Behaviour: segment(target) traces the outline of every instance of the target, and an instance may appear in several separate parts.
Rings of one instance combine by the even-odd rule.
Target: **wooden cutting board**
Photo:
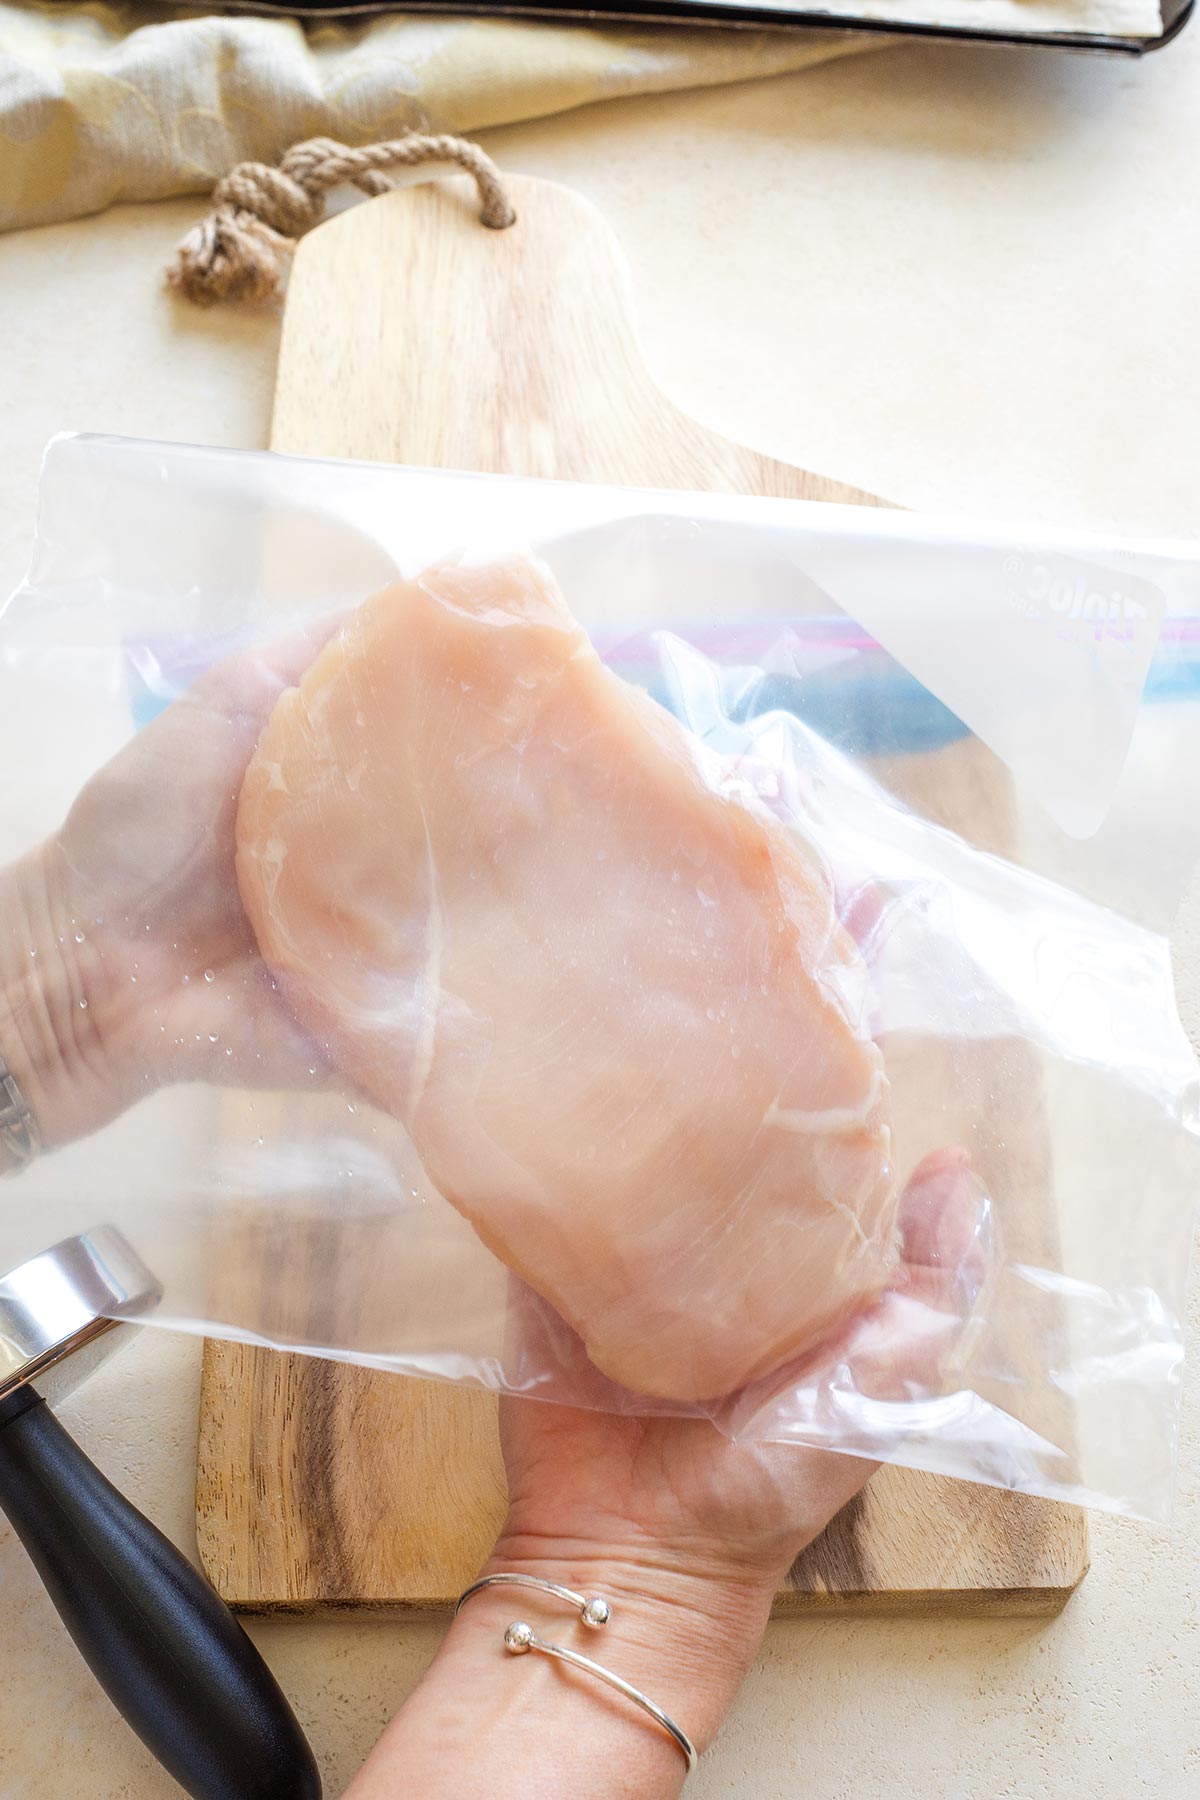
[[[541,476],[880,504],[872,496],[733,444],[683,414],[651,383],[639,356],[624,261],[601,216],[577,195],[541,181],[512,180],[518,224],[497,234],[478,225],[472,189],[460,179],[410,188],[355,207],[301,242],[286,307],[270,444],[279,451]],[[474,1576],[504,1515],[504,1482],[491,1395],[232,1343],[209,1342],[204,1353],[196,1521],[202,1563],[222,1596],[242,1610],[372,1607],[445,1608]],[[778,1606],[787,1612],[850,1608],[1047,1613],[1062,1606],[1087,1569],[1086,1519],[1072,1508],[887,1467],[798,1562]],[[972,740],[911,761],[909,798],[935,777],[943,816],[1000,851],[1012,844],[1011,790],[1004,770]],[[1051,1199],[1035,1146],[1026,1146],[1031,1206]]]

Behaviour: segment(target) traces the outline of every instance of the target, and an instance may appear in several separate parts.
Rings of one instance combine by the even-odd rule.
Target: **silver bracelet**
[[[12,1160],[10,1172],[17,1173],[36,1157],[41,1148],[41,1141],[36,1122],[15,1078],[0,1057],[0,1144]]]
[[[455,1607],[455,1617],[466,1602],[479,1592],[490,1587],[513,1586],[527,1587],[560,1598],[579,1612],[583,1624],[590,1629],[599,1629],[609,1622],[611,1615],[611,1605],[601,1596],[589,1597],[543,1578],[525,1574],[504,1572],[482,1577],[468,1587],[459,1598]]]
[[[645,1694],[618,1675],[578,1651],[541,1639],[527,1622],[518,1619],[509,1624],[504,1633],[503,1644],[511,1654],[541,1653],[597,1678],[639,1707],[670,1736],[685,1758],[689,1775],[696,1768],[699,1756],[690,1738],[668,1714]],[[455,1616],[472,1596],[489,1587],[518,1586],[531,1588],[563,1600],[577,1610],[584,1625],[593,1630],[601,1629],[612,1618],[611,1604],[601,1595],[587,1596],[543,1578],[514,1573],[499,1573],[479,1579],[465,1590],[455,1606]]]

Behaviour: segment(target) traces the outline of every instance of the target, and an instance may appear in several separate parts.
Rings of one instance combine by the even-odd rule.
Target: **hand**
[[[297,681],[336,626],[336,619],[220,664],[177,700],[86,785],[59,833],[3,876],[4,966],[0,971],[0,1044],[49,1144],[94,1130],[153,1087],[179,1080],[229,1081],[244,1085],[282,1085],[306,1077],[320,1057],[279,1002],[240,904],[235,873],[234,823],[241,781],[259,735],[281,692]]]
[[[508,1622],[525,1617],[545,1639],[567,1644],[613,1669],[665,1707],[702,1751],[715,1734],[756,1653],[774,1595],[796,1556],[863,1485],[876,1465],[861,1458],[789,1444],[733,1444],[705,1419],[628,1417],[512,1398],[501,1405],[501,1431],[510,1489],[509,1518],[484,1572],[526,1572],[611,1600],[614,1614],[601,1633],[586,1632],[564,1606],[512,1588],[485,1590],[463,1607],[422,1685],[383,1735],[346,1800],[387,1800],[418,1791],[432,1799],[487,1792],[495,1800],[535,1800],[569,1793],[573,1800],[662,1800],[682,1787],[683,1763],[676,1746],[629,1703],[539,1657],[506,1657],[501,1637]],[[980,1197],[963,1152],[942,1150],[920,1164],[901,1201],[902,1257],[888,1293],[802,1372],[810,1384],[834,1369],[876,1397],[926,1385],[957,1335],[980,1270]]]
[[[644,1666],[661,1687],[674,1669],[690,1728],[704,1743],[716,1728],[753,1658],[773,1599],[797,1557],[866,1482],[877,1466],[872,1460],[792,1443],[733,1442],[705,1419],[627,1416],[513,1399],[501,1404],[501,1434],[510,1492],[509,1517],[489,1567],[523,1570],[614,1599],[622,1629],[612,1637],[627,1668]],[[839,1387],[881,1399],[934,1386],[939,1363],[959,1334],[983,1269],[981,1196],[964,1152],[950,1148],[927,1157],[915,1171],[900,1202],[901,1259],[886,1294],[803,1366],[779,1372],[756,1398],[756,1410],[798,1383],[811,1390],[836,1372]]]
[[[591,1545],[635,1561],[778,1586],[797,1556],[863,1484],[876,1465],[853,1456],[785,1444],[732,1442],[705,1419],[631,1416],[509,1399],[502,1404],[501,1430],[511,1498],[506,1538],[574,1545],[585,1559]],[[870,1311],[853,1320],[815,1356],[761,1384],[766,1394],[784,1392],[800,1378],[807,1389],[819,1385],[828,1370],[839,1370],[840,1384],[880,1398],[929,1384],[949,1342],[956,1338],[982,1269],[980,1196],[964,1151],[936,1151],[917,1167],[900,1202],[901,1259],[887,1291]],[[752,1410],[765,1410],[762,1394]]]

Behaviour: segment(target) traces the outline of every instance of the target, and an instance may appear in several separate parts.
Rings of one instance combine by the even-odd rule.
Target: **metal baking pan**
[[[280,5],[274,0],[227,0],[226,4],[209,10],[321,18],[344,18],[382,14],[452,15],[540,19],[593,24],[680,25],[751,29],[825,28],[830,30],[1049,47],[1138,55],[1163,47],[1179,34],[1192,14],[1196,0],[1162,0],[1163,31],[1153,39],[1069,31],[1005,31],[842,16],[815,8],[742,4],[737,0],[613,0],[599,6],[573,4],[571,0],[504,0],[498,5],[476,0],[425,0],[410,6],[396,0],[349,0],[341,5],[327,0],[294,0]]]

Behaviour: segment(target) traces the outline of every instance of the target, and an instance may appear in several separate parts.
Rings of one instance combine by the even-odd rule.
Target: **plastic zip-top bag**
[[[90,439],[61,439],[48,452],[35,561],[0,622],[3,753],[26,773],[3,810],[3,860],[33,853],[54,869],[56,913],[113,1081],[67,1141],[7,1185],[0,1229],[11,1261],[102,1218],[121,1227],[161,1282],[160,1322],[582,1405],[705,1414],[730,1434],[816,1444],[1075,1501],[1161,1515],[1172,1490],[1193,1178],[1197,1071],[1177,1013],[1165,929],[1194,867],[1199,556],[1191,546],[1020,536],[880,511],[474,477]]]

